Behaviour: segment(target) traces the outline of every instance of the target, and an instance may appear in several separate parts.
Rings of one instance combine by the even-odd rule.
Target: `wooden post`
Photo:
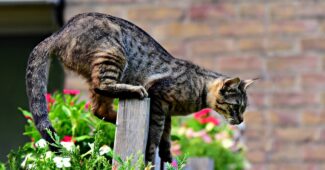
[[[192,157],[187,160],[187,164],[185,169],[188,170],[214,170],[214,161],[212,159],[205,157],[200,158],[198,157]]]
[[[135,163],[138,158],[138,153],[145,155],[145,153],[147,142],[149,126],[149,121],[150,99],[146,98],[142,100],[132,99],[120,100],[118,109],[117,118],[115,139],[114,146],[114,152],[118,155],[124,160],[131,155],[133,155],[133,163]],[[116,162],[113,164],[116,165]]]

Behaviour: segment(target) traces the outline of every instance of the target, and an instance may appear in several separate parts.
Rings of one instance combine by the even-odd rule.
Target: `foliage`
[[[210,115],[211,109],[204,109],[191,116],[183,118],[173,118],[172,139],[172,152],[174,156],[183,156],[185,152],[189,157],[208,157],[214,160],[215,170],[222,170],[226,169],[231,170],[238,170],[245,169],[247,162],[244,157],[243,152],[244,145],[234,138],[238,137],[239,131],[233,126],[223,123],[218,119]]]
[[[8,156],[8,162],[5,164],[0,164],[0,170],[6,169],[6,166],[13,170],[20,169],[36,169],[40,170],[57,169],[110,169],[122,170],[145,169],[149,169],[151,165],[144,165],[143,156],[139,155],[137,160],[134,164],[132,156],[124,160],[114,153],[111,148],[113,144],[115,133],[115,125],[103,121],[95,117],[89,110],[90,102],[79,101],[79,91],[73,90],[64,90],[64,94],[56,92],[53,96],[47,93],[46,97],[48,104],[49,118],[58,135],[52,137],[56,141],[53,145],[59,148],[59,153],[54,153],[49,150],[49,143],[42,139],[33,122],[32,114],[26,110],[20,109],[25,117],[27,122],[24,135],[30,137],[31,141],[27,143],[16,151],[11,151]],[[112,160],[116,160],[116,164],[112,167]]]
[[[26,110],[20,108],[27,121],[24,134],[32,140],[15,151],[11,151],[6,164],[0,164],[0,170],[4,170],[8,167],[13,170],[20,169],[88,169],[107,169],[126,170],[141,169],[150,170],[151,165],[145,165],[143,159],[143,155],[138,155],[138,159],[135,163],[132,156],[125,160],[123,160],[112,151],[115,133],[115,125],[103,121],[95,117],[90,111],[90,103],[85,101],[79,101],[79,91],[71,90],[64,90],[63,93],[54,93],[54,95],[47,94],[46,97],[48,104],[49,118],[57,132],[53,139],[57,142],[53,145],[60,149],[58,153],[54,153],[49,150],[49,144],[43,139],[42,139],[33,122],[32,114]],[[212,158],[215,162],[215,169],[244,169],[245,163],[242,147],[239,143],[233,140],[237,130],[230,126],[219,123],[221,122],[208,114],[209,110],[203,110],[193,115],[195,117],[178,118],[174,118],[173,122],[172,135],[173,144],[172,149],[175,159],[171,164],[167,163],[166,166],[167,170],[181,170],[185,168],[187,156],[199,156]],[[112,160],[115,160],[116,164],[112,166]],[[118,101],[114,102],[116,109]]]

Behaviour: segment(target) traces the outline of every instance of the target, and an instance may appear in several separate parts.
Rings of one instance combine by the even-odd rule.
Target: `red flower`
[[[209,114],[211,111],[211,109],[207,108],[205,109],[203,109],[198,112],[195,113],[194,116],[195,119],[202,124],[213,123],[215,125],[219,125],[220,123],[220,121],[214,117],[213,116],[209,116]]]
[[[205,109],[203,109],[199,111],[194,114],[194,118],[198,120],[202,118],[203,117],[208,115],[209,112],[210,114],[211,109],[207,108]]]
[[[81,92],[78,90],[74,90],[64,89],[63,92],[64,94],[73,95],[77,95]]]
[[[72,136],[64,136],[62,140],[60,141],[63,142],[74,142],[74,143],[77,141],[73,140]]]
[[[28,116],[25,116],[26,119],[33,120],[32,117]]]
[[[56,101],[52,98],[51,94],[48,93],[44,96],[46,97],[46,101],[49,103],[53,103]]]
[[[209,123],[213,123],[215,125],[219,125],[220,123],[220,121],[214,117],[213,116],[209,116],[209,117],[202,119],[202,123],[204,124]]]

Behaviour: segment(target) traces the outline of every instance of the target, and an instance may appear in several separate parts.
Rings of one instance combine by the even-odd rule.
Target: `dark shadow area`
[[[0,140],[0,161],[5,161],[7,155],[11,149],[16,149],[29,139],[22,135],[26,121],[18,109],[19,106],[24,109],[28,109],[28,104],[25,87],[25,70],[29,54],[36,45],[47,36],[43,36],[35,35],[33,36],[24,36],[6,37],[0,36],[0,56],[1,60],[0,65],[0,77],[1,81],[0,86],[0,92],[1,96],[0,101]],[[50,71],[49,86],[49,91],[60,90],[63,88],[64,74],[63,69],[56,59],[51,62],[52,63]]]

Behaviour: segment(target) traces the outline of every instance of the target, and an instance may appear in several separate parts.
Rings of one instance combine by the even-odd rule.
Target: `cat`
[[[243,120],[243,114],[247,105],[246,89],[253,83],[254,79],[241,80],[237,77],[229,77],[215,72],[209,71],[187,61],[172,57],[165,49],[143,30],[130,22],[113,16],[99,13],[86,13],[76,15],[71,19],[59,30],[38,44],[32,51],[28,60],[26,75],[27,94],[29,99],[29,104],[36,126],[43,138],[49,142],[53,142],[47,130],[56,133],[49,120],[45,95],[47,91],[47,78],[50,57],[58,57],[66,68],[77,73],[86,79],[89,85],[89,89],[92,102],[92,111],[96,116],[109,122],[116,122],[116,113],[112,107],[113,98],[135,98],[142,99],[150,96],[150,123],[146,156],[146,161],[153,161],[156,148],[159,147],[159,154],[163,162],[171,162],[172,158],[170,148],[171,115],[186,115],[207,107],[211,108],[221,114],[232,124],[240,124]]]

